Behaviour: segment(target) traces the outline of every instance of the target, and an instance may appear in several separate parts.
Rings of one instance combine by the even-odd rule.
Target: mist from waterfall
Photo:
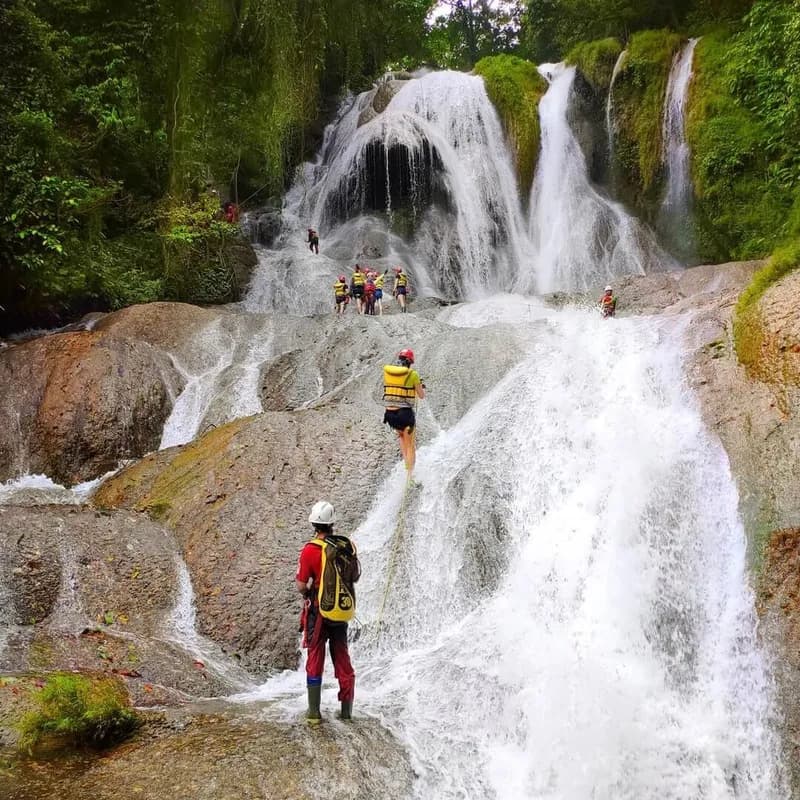
[[[690,39],[684,48],[675,55],[669,78],[665,102],[662,134],[666,175],[666,189],[659,213],[658,227],[673,251],[687,263],[695,258],[692,212],[693,200],[693,187],[691,173],[690,148],[686,138],[686,115],[689,90],[693,73],[694,52],[699,39]]]
[[[529,292],[537,290],[542,292],[585,290],[595,288],[619,275],[634,275],[675,266],[671,259],[660,249],[651,232],[641,223],[628,214],[622,205],[605,197],[590,183],[585,156],[568,121],[568,107],[575,77],[575,68],[559,64],[540,66],[540,73],[548,79],[550,86],[539,106],[542,137],[542,146],[530,200],[530,226],[533,250],[536,255],[535,281],[521,277],[517,288]]]

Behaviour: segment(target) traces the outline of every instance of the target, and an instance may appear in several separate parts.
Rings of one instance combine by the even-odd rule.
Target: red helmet
[[[406,348],[399,352],[398,357],[400,359],[406,360],[410,363],[414,363],[414,352],[410,349]]]
[[[337,279],[341,282],[346,282],[346,276],[342,275],[339,275]]]

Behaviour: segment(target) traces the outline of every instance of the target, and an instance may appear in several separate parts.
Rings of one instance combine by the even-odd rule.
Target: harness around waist
[[[415,387],[410,384],[412,377],[412,371],[409,367],[394,365],[385,365],[384,370],[384,404],[388,407],[412,407],[416,393]]]

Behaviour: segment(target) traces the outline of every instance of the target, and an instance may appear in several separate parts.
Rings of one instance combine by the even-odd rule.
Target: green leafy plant
[[[47,739],[54,739],[62,744],[105,746],[126,738],[138,727],[139,720],[134,710],[130,708],[124,688],[117,680],[106,677],[91,678],[83,675],[60,673],[49,677],[42,688],[33,694],[35,709],[23,715],[17,725],[20,735],[20,747],[31,750]]]
[[[572,48],[565,58],[566,62],[576,66],[596,91],[607,92],[611,82],[614,67],[623,48],[618,39],[613,37],[589,42],[580,43]]]

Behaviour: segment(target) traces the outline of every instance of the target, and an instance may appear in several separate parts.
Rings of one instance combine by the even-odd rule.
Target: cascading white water
[[[496,111],[489,101],[481,78],[455,72],[433,72],[405,82],[381,114],[359,126],[358,121],[373,93],[348,100],[333,130],[328,130],[319,163],[306,166],[285,202],[281,250],[265,252],[244,307],[253,310],[276,308],[310,313],[330,306],[331,283],[341,271],[349,277],[352,266],[361,257],[383,268],[399,261],[409,268],[418,292],[472,297],[510,285],[518,271],[528,272],[529,247],[510,155]],[[309,224],[321,231],[321,255],[308,252],[304,230]],[[396,231],[409,230],[404,240]]]
[[[259,380],[263,366],[272,354],[272,320],[261,321],[260,328],[258,317],[251,320],[231,316],[214,321],[197,335],[192,349],[193,361],[190,365],[182,365],[177,359],[173,359],[174,366],[183,376],[186,382],[163,428],[160,449],[190,442],[201,432],[204,424],[220,424],[262,411]]]
[[[199,633],[197,629],[195,599],[191,578],[187,565],[181,557],[177,557],[175,562],[177,581],[177,590],[175,606],[164,626],[164,638],[176,644],[194,656],[203,666],[232,687],[240,690],[252,685],[252,681],[244,670],[227,657],[215,643]]]
[[[690,39],[686,46],[675,56],[670,73],[666,95],[663,122],[664,163],[666,170],[666,189],[659,216],[659,227],[677,254],[689,260],[693,254],[694,245],[691,222],[693,191],[691,175],[690,150],[686,137],[686,110],[689,89],[693,73],[694,52],[699,39]]]
[[[615,169],[615,148],[616,130],[614,122],[614,112],[613,93],[615,82],[627,56],[627,50],[623,50],[618,57],[613,68],[611,80],[609,86],[605,111],[606,131],[608,142],[608,172],[611,189],[613,194]]]
[[[787,796],[779,758],[767,666],[757,646],[753,595],[747,585],[744,534],[737,510],[737,496],[723,450],[706,432],[682,376],[680,337],[674,320],[628,319],[609,323],[590,313],[548,311],[531,302],[506,298],[447,311],[449,323],[473,327],[500,321],[530,330],[530,355],[454,426],[420,449],[415,477],[423,484],[411,494],[399,534],[395,534],[404,480],[400,466],[378,494],[379,500],[356,534],[364,570],[358,603],[365,632],[352,650],[357,673],[356,709],[382,718],[407,745],[417,777],[413,797],[587,800],[782,800]],[[380,628],[376,619],[386,588],[388,563],[395,546],[401,554]],[[253,697],[286,693],[289,678],[281,676]],[[335,680],[328,673],[324,704],[335,704]],[[297,674],[291,707],[299,707],[303,678]]]
[[[590,183],[584,155],[568,121],[568,109],[576,68],[558,64],[540,66],[540,73],[550,81],[550,86],[540,105],[542,147],[531,195],[531,236],[536,257],[535,280],[521,278],[516,288],[528,292],[546,292],[596,289],[616,276],[637,274],[674,267],[672,260],[661,251],[649,230],[628,214],[623,207],[601,195]]]

